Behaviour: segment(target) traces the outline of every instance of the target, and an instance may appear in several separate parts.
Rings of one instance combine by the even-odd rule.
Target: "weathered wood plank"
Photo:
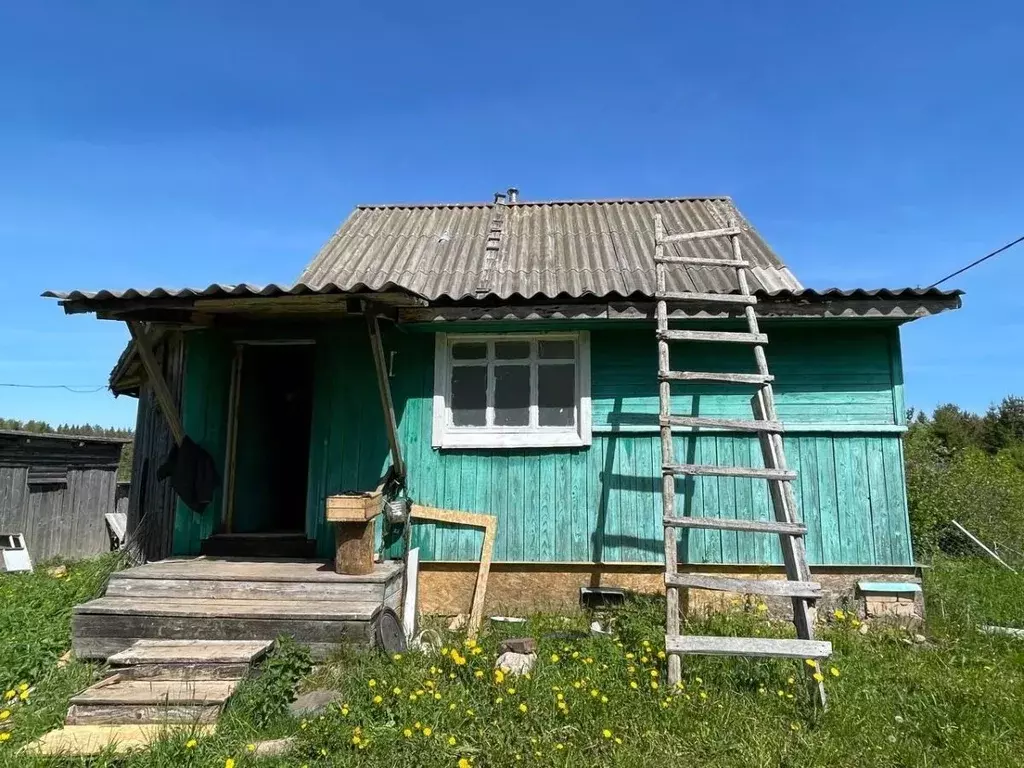
[[[817,659],[826,658],[831,655],[831,643],[824,641],[788,639],[725,637],[687,635],[687,636],[666,636],[666,650],[670,653],[690,655],[733,655],[803,659]]]
[[[750,261],[742,260],[737,261],[732,259],[714,258],[690,256],[662,256],[659,261],[665,264],[683,264],[695,266],[729,267],[732,268],[749,268],[751,265]]]
[[[308,582],[345,583],[384,583],[402,572],[402,562],[389,560],[377,563],[373,573],[361,575],[337,574],[333,569],[331,562],[326,560],[255,560],[243,558],[227,558],[183,557],[158,561],[118,572],[111,578],[122,579],[146,579],[223,580],[304,583]]]
[[[796,479],[796,473],[792,471],[767,468],[739,467],[708,465],[682,464],[668,464],[663,466],[663,474],[682,475],[757,478],[761,479],[790,481]]]
[[[113,665],[126,665],[160,663],[193,664],[224,663],[241,663],[250,664],[264,656],[273,647],[273,642],[251,641],[220,641],[198,640],[147,639],[137,641],[132,647],[123,652],[110,657],[107,662]]]
[[[153,617],[166,616],[189,618],[291,619],[318,621],[369,621],[379,608],[379,602],[325,601],[200,599],[164,599],[103,597],[75,607],[74,615],[149,616]]]
[[[667,341],[683,341],[721,343],[733,343],[755,345],[765,345],[769,342],[766,334],[758,333],[718,331],[683,330],[664,330],[658,332],[658,338]]]
[[[778,421],[743,420],[679,415],[672,415],[664,419],[659,419],[661,426],[715,429],[735,431],[756,432],[774,432],[781,433],[785,431],[783,424]]]
[[[790,597],[821,598],[822,594],[821,585],[816,583],[779,580],[729,578],[703,574],[681,573],[666,577],[666,585],[682,588],[695,588],[744,594]]]
[[[386,595],[385,585],[378,582],[361,583],[351,582],[300,582],[264,581],[211,580],[112,578],[105,593],[105,597],[131,597],[263,600],[342,601],[347,600],[366,602],[383,599]]]
[[[123,679],[134,680],[149,680],[153,679],[170,680],[238,680],[247,676],[252,669],[249,663],[223,663],[154,663],[138,664],[117,668],[117,672]]]
[[[219,704],[225,703],[237,687],[239,680],[189,680],[134,680],[124,679],[119,675],[114,675],[73,696],[70,700],[71,705],[150,705],[185,706]]]
[[[728,227],[712,230],[708,230],[667,235],[662,237],[660,242],[667,244],[671,243],[725,237],[742,234],[742,229],[735,227]]]
[[[215,723],[223,707],[219,704],[186,706],[188,705],[148,705],[70,704],[65,721],[66,725],[121,725],[126,723],[139,724],[191,724],[210,724]]]
[[[167,724],[120,725],[73,725],[51,731],[23,748],[23,754],[60,757],[81,757],[95,755],[108,751],[118,754],[149,747],[153,743],[166,738],[168,734]],[[202,725],[195,729],[189,728],[189,733],[196,736],[211,735],[216,727],[212,725]]]
[[[667,371],[658,375],[661,381],[698,381],[758,385],[769,383],[775,380],[774,375],[769,375],[746,373],[709,372],[699,371]]]
[[[112,652],[122,651],[139,638],[153,638],[229,640],[271,640],[282,634],[289,634],[302,644],[321,643],[360,642],[370,639],[370,621],[245,618],[204,618],[171,616],[96,614],[79,614],[72,617],[74,651],[77,656],[96,658],[92,655],[84,655],[80,648],[87,649],[86,638],[106,638],[111,646],[119,636],[130,640],[116,648]]]
[[[688,302],[739,305],[753,305],[757,303],[756,297],[736,294],[691,292],[665,291],[656,294],[656,298],[672,302]]]

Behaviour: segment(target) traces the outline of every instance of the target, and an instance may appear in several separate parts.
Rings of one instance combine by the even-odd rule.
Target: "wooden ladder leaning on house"
[[[729,655],[807,659],[815,664],[807,670],[817,677],[816,694],[824,706],[825,698],[818,661],[831,655],[831,643],[814,640],[814,600],[822,595],[820,585],[811,582],[803,538],[807,528],[796,519],[792,484],[797,474],[787,468],[782,438],[784,429],[776,414],[772,382],[763,347],[769,339],[760,331],[754,307],[758,301],[750,291],[747,272],[749,265],[741,256],[739,236],[742,231],[732,215],[726,228],[666,236],[660,214],[654,217],[660,424],[663,473],[662,486],[667,607],[666,648],[669,655],[669,683],[674,687],[681,679],[681,655]],[[750,594],[791,597],[797,639],[749,638],[681,635],[678,589],[695,588]],[[678,573],[676,528],[725,530],[777,534],[780,539],[787,580],[756,580]],[[762,479],[768,481],[775,521],[762,521],[728,518],[677,517],[675,510],[676,476],[715,476]],[[757,433],[762,450],[764,468],[676,463],[672,436],[675,428],[694,430],[725,430]],[[699,381],[752,386],[758,389],[752,400],[754,420],[738,420],[671,414],[671,389],[673,382]],[[752,346],[757,373],[726,373],[673,370],[670,361],[670,343],[679,341],[741,344]],[[669,329],[669,305],[716,304],[743,308],[748,332],[677,330]],[[666,267],[670,264],[735,268],[740,293],[728,294],[668,291]],[[730,238],[732,259],[665,255],[666,244],[712,238]]]

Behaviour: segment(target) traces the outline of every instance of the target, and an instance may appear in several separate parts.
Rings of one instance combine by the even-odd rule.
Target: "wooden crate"
[[[339,494],[327,497],[326,504],[326,520],[330,522],[360,522],[372,519],[382,511],[383,500],[381,491]]]

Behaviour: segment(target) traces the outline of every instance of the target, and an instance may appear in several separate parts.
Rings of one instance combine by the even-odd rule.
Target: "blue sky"
[[[102,385],[127,337],[120,324],[66,316],[41,290],[292,280],[356,202],[478,200],[513,184],[529,199],[730,194],[807,286],[870,287],[926,284],[1024,232],[1022,73],[1024,9],[1019,3],[954,2],[503,3],[67,2],[0,3],[0,383]],[[908,403],[928,408],[947,400],[978,410],[1021,387],[1019,292],[1024,272],[1024,246],[955,280],[967,292],[964,310],[912,324],[903,331]],[[127,425],[134,423],[133,399],[0,387],[0,416]]]

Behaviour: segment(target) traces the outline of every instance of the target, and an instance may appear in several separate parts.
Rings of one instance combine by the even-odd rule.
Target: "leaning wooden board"
[[[475,639],[482,623],[487,583],[497,529],[497,516],[453,510],[442,509],[412,504],[410,514],[413,519],[421,519],[483,528],[484,534],[481,551],[480,562],[468,626],[468,637]]]

